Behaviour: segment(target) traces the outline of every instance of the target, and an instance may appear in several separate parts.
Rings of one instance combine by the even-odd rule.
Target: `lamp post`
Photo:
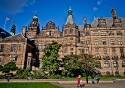
[[[84,54],[85,60],[85,66],[86,78],[86,82],[88,85],[88,66],[86,62],[87,60],[86,61],[87,57],[86,59],[87,55],[88,54]]]

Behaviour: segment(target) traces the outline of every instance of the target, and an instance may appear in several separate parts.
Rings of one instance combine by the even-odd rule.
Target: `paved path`
[[[66,81],[59,79],[36,79],[32,80],[20,79],[11,79],[10,82],[49,82],[55,85],[62,86],[60,87],[67,88],[78,88],[76,84],[78,82],[74,81]],[[125,80],[117,80],[116,82],[115,80],[113,84],[113,81],[100,81],[100,83],[96,84],[98,83],[92,84],[90,80],[89,83],[84,86],[83,88],[125,88]],[[0,82],[7,82],[7,80],[5,79],[0,79]],[[83,81],[84,83],[86,82],[84,81]]]

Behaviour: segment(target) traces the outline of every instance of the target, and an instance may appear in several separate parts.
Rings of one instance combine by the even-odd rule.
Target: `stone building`
[[[125,18],[123,17],[118,17],[116,13],[116,9],[112,9],[111,13],[112,17],[107,18],[107,17],[94,18],[94,20],[89,25],[87,22],[87,18],[85,17],[83,18],[84,24],[82,25],[77,25],[74,20],[73,18],[72,11],[70,8],[68,11],[68,16],[66,22],[62,27],[62,33],[59,29],[54,22],[50,21],[46,24],[44,28],[43,26],[41,31],[40,32],[40,27],[36,13],[32,19],[32,20],[28,26],[28,31],[25,26],[22,31],[22,34],[15,35],[10,37],[2,38],[0,44],[4,44],[9,47],[3,50],[5,51],[3,52],[0,52],[0,58],[6,58],[1,60],[3,64],[10,60],[10,59],[7,58],[16,55],[15,56],[17,57],[16,62],[17,66],[20,67],[25,68],[29,67],[33,69],[34,71],[38,66],[38,71],[41,67],[42,63],[42,57],[43,53],[42,51],[48,43],[52,43],[54,41],[62,45],[58,53],[59,53],[60,56],[59,56],[58,60],[60,60],[66,55],[71,55],[88,54],[92,54],[98,62],[101,65],[102,69],[99,69],[102,74],[109,74],[107,73],[114,74],[115,72],[119,72],[120,74],[124,74],[125,72],[125,50]],[[11,47],[13,46],[17,47],[16,52],[11,52]],[[10,38],[13,41],[9,41]],[[10,51],[6,51],[5,50],[9,50],[10,48]],[[20,49],[20,46],[22,50],[18,50]],[[4,52],[8,52],[6,53],[5,54]],[[11,38],[16,38],[14,39]],[[30,67],[29,65],[30,62]]]
[[[4,38],[1,37],[0,40],[0,65],[4,65],[11,61],[16,63],[16,66],[19,68],[28,68],[32,69],[32,66],[35,66],[35,54],[34,49],[35,51],[35,47],[34,43],[33,43],[27,38],[26,37],[26,27],[23,27],[22,32],[21,34],[17,34],[13,36],[7,36]]]

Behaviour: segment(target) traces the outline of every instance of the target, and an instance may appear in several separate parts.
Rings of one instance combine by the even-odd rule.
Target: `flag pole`
[[[6,19],[5,18],[4,29],[5,30],[6,23]]]

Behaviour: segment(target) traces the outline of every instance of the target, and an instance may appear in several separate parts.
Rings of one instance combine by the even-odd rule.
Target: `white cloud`
[[[102,0],[98,0],[100,1],[97,1],[97,5],[100,5],[102,2]]]
[[[22,11],[25,6],[33,5],[36,1],[37,0],[0,0],[0,10],[1,10],[7,13],[11,14],[15,14]]]
[[[98,9],[99,8],[95,7],[94,6],[93,11],[97,11]]]

